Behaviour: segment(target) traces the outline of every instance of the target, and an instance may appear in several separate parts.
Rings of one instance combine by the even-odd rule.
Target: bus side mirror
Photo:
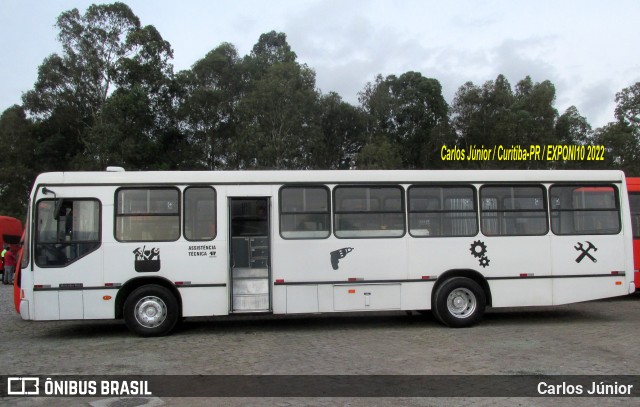
[[[43,187],[42,192],[42,193],[46,195],[49,194],[53,194],[54,198],[56,199],[55,202],[53,216],[57,222],[62,215],[63,217],[64,199],[60,198],[56,198],[56,193],[46,187]]]

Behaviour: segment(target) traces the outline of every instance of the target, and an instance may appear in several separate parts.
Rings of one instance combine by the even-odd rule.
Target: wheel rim
[[[166,320],[167,314],[167,308],[165,303],[161,298],[153,296],[142,297],[136,304],[135,309],[135,317],[137,322],[142,326],[148,328],[153,328],[159,326]]]
[[[457,318],[466,318],[473,314],[477,305],[477,300],[473,292],[466,288],[457,288],[450,293],[447,298],[447,307],[450,314]]]

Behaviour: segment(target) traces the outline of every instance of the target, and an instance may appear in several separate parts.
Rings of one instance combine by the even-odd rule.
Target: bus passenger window
[[[187,187],[184,192],[184,235],[187,240],[196,241],[205,241],[212,240],[216,235],[216,194],[214,189],[209,187]]]
[[[122,188],[116,192],[116,207],[115,238],[120,241],[176,241],[180,236],[180,225],[179,190],[175,188]]]
[[[591,234],[617,234],[621,230],[619,201],[617,189],[611,186],[566,185],[555,185],[550,188],[551,210],[551,225],[553,233],[560,235]]]
[[[415,237],[443,237],[466,236],[475,236],[478,231],[474,188],[470,186],[411,186],[408,193],[409,205],[409,233]]]
[[[70,199],[58,200],[48,199],[39,201],[37,207],[35,258],[36,264],[41,267],[65,266],[94,251],[100,246],[100,201],[89,199]]]
[[[485,186],[480,189],[481,217],[481,225],[483,234],[487,236],[527,236],[544,235],[548,233],[545,188],[540,185],[524,186]]]
[[[640,193],[630,192],[629,195],[629,200],[631,213],[632,227],[633,235],[634,239],[640,238]]]
[[[329,189],[323,186],[283,186],[280,191],[280,234],[285,239],[323,239],[329,236],[330,230]]]
[[[404,190],[399,186],[339,186],[334,189],[335,210],[334,214],[335,234],[337,238],[367,238],[390,237],[402,237],[405,232],[404,199]]]

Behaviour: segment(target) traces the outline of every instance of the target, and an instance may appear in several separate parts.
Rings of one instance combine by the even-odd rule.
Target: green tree
[[[365,137],[366,125],[365,112],[343,101],[337,93],[333,92],[320,97],[320,122],[322,137],[312,148],[311,154],[313,158],[312,167],[320,169],[348,169],[353,167],[358,152],[362,149]]]
[[[612,122],[595,131],[594,140],[596,144],[605,146],[604,162],[595,162],[593,166],[609,169],[616,168],[623,170],[627,176],[640,176],[640,145],[632,127],[625,123],[626,122]]]
[[[184,90],[185,95],[180,107],[180,116],[189,141],[194,146],[192,159],[196,167],[210,169],[225,168],[231,165],[235,158],[231,146],[235,139],[236,129],[238,121],[237,114],[237,106],[241,99],[244,86],[243,77],[243,66],[236,49],[232,44],[223,43],[194,64],[191,69],[179,74],[179,80]]]
[[[457,90],[451,108],[451,116],[450,121],[456,135],[456,141],[459,147],[467,148],[470,145],[481,141],[486,134],[484,125],[485,119],[484,99],[482,89],[471,82],[467,82]]]
[[[59,30],[58,38],[63,48],[63,55],[52,54],[40,67],[35,89],[25,94],[25,103],[31,114],[50,116],[60,104],[77,105],[80,111],[87,110],[87,115],[95,120],[118,78],[123,61],[131,50],[131,46],[126,43],[128,34],[140,29],[140,23],[129,7],[122,3],[115,3],[111,5],[91,5],[83,16],[76,8],[63,13],[58,17],[56,26]]]
[[[389,170],[402,168],[403,162],[402,157],[402,153],[399,146],[390,142],[388,138],[381,135],[371,139],[362,149],[357,156],[356,160],[357,168],[362,170],[369,169],[383,170],[387,169]]]
[[[624,89],[620,92],[616,94],[616,99],[617,106],[615,110],[615,117],[619,122],[623,122],[636,130],[640,130],[640,82],[638,82],[633,85]]]
[[[390,75],[383,79],[381,75],[377,76],[375,83],[369,83],[360,94],[360,103],[371,118],[370,132],[375,138],[386,137],[390,143],[399,144],[403,168],[425,168],[433,164],[439,154],[439,148],[432,149],[424,147],[430,145],[433,130],[448,122],[448,106],[442,95],[442,89],[440,83],[435,79],[423,77],[419,72],[406,72],[400,76]]]
[[[34,124],[27,117],[22,107],[15,105],[4,111],[0,117],[0,145],[2,145],[2,154],[0,154],[0,214],[16,217],[21,219],[25,216],[29,189],[37,173],[37,162],[35,154],[36,149],[35,130]]]
[[[556,135],[555,137],[557,142],[562,144],[583,145],[589,143],[593,134],[593,130],[585,117],[580,115],[578,109],[574,106],[570,106],[563,114],[558,117],[555,126]]]
[[[521,144],[526,146],[532,144],[547,144],[555,141],[555,125],[558,113],[554,106],[555,98],[555,86],[549,81],[544,81],[540,83],[533,83],[529,76],[519,82],[516,88],[515,99],[515,103],[511,108],[516,116],[516,133],[515,138],[512,142]]]
[[[244,59],[245,69],[250,73],[246,91],[238,106],[240,124],[234,146],[237,156],[237,168],[302,169],[311,167],[313,163],[311,152],[316,144],[321,142],[321,131],[319,123],[319,93],[315,87],[315,72],[306,65],[297,63],[284,35],[272,32],[262,35],[250,55]]]
[[[529,76],[517,83],[515,92],[513,92],[509,83],[503,75],[499,75],[495,81],[488,81],[480,88],[468,82],[457,91],[452,107],[452,125],[455,131],[459,146],[467,149],[471,146],[484,146],[490,148],[501,145],[507,148],[517,145],[525,149],[532,145],[543,145],[555,142],[557,135],[555,126],[558,114],[553,105],[555,100],[555,88],[551,82],[534,83]],[[471,166],[485,168],[527,168],[544,167],[547,163],[535,161],[472,161],[465,164]]]
[[[88,140],[96,140],[92,148],[93,156],[100,159],[98,169],[103,169],[110,165],[117,165],[134,170],[154,168],[159,162],[160,152],[157,143],[148,135],[154,124],[154,115],[150,106],[148,94],[140,86],[129,89],[120,88],[113,93],[102,108],[98,122],[89,131]],[[89,167],[90,163],[86,163],[83,167]]]
[[[558,117],[555,126],[555,143],[566,145],[583,145],[592,144],[593,140],[593,130],[585,117],[580,115],[578,109],[574,106],[570,106],[563,114]],[[586,161],[579,161],[568,161],[560,163],[550,163],[550,167],[555,168],[573,168],[577,169],[591,167]]]
[[[167,75],[171,74],[172,67],[168,62],[173,55],[169,45],[152,26],[141,27],[140,21],[124,2],[104,5],[91,5],[83,15],[76,9],[64,12],[57,18],[58,38],[63,48],[62,56],[54,54],[47,58],[39,68],[37,80],[33,90],[26,93],[23,98],[24,107],[36,119],[48,124],[50,134],[55,134],[55,127],[66,122],[66,129],[58,128],[65,139],[51,154],[63,155],[63,150],[69,151],[74,159],[65,161],[64,169],[75,166],[96,168],[101,162],[110,161],[111,157],[97,155],[108,153],[111,141],[103,139],[110,135],[103,130],[111,126],[103,120],[109,116],[101,113],[112,93],[118,89],[131,89],[135,87],[145,90],[157,125],[145,129],[145,137],[153,137],[153,130],[170,122],[164,114],[169,102]],[[65,121],[56,117],[64,114]]]
[[[616,94],[615,100],[617,104],[615,111],[616,120],[595,131],[593,143],[605,146],[605,162],[599,164],[607,168],[620,168],[629,176],[640,176],[640,81],[624,89]]]
[[[508,81],[503,75],[499,75],[495,81],[486,81],[481,88],[469,81],[458,89],[452,104],[452,109],[451,123],[456,136],[458,146],[467,150],[473,146],[479,147],[484,146],[488,147],[513,142],[514,126],[513,113],[511,109],[515,101],[515,96]],[[473,161],[464,163],[474,167],[487,168],[496,168],[499,164],[494,161]]]
[[[266,74],[270,67],[278,64],[289,63],[296,64],[297,56],[292,50],[286,39],[286,34],[273,31],[261,35],[258,41],[253,47],[251,53],[245,59],[248,75],[253,80],[259,80],[262,76]]]

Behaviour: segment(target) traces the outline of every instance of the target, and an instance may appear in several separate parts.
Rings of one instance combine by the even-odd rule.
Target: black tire
[[[435,304],[435,300],[434,302],[433,300],[434,304],[432,304],[432,308],[431,310],[432,314],[436,320],[445,325],[446,325],[444,321],[442,319],[438,312],[437,306]],[[435,296],[434,297],[435,299]]]
[[[486,306],[486,295],[483,289],[474,280],[464,277],[454,277],[447,280],[441,285],[436,290],[432,300],[433,312],[437,319],[447,326],[455,328],[469,327],[479,322],[484,314]]]
[[[436,320],[443,324],[445,324],[440,315],[439,314],[435,299],[436,299],[437,289],[432,295],[431,313]]]
[[[144,337],[163,336],[168,334],[175,326],[180,316],[178,302],[176,298],[171,291],[164,287],[154,284],[139,287],[128,296],[124,304],[123,311],[124,319],[127,326],[132,332]]]

